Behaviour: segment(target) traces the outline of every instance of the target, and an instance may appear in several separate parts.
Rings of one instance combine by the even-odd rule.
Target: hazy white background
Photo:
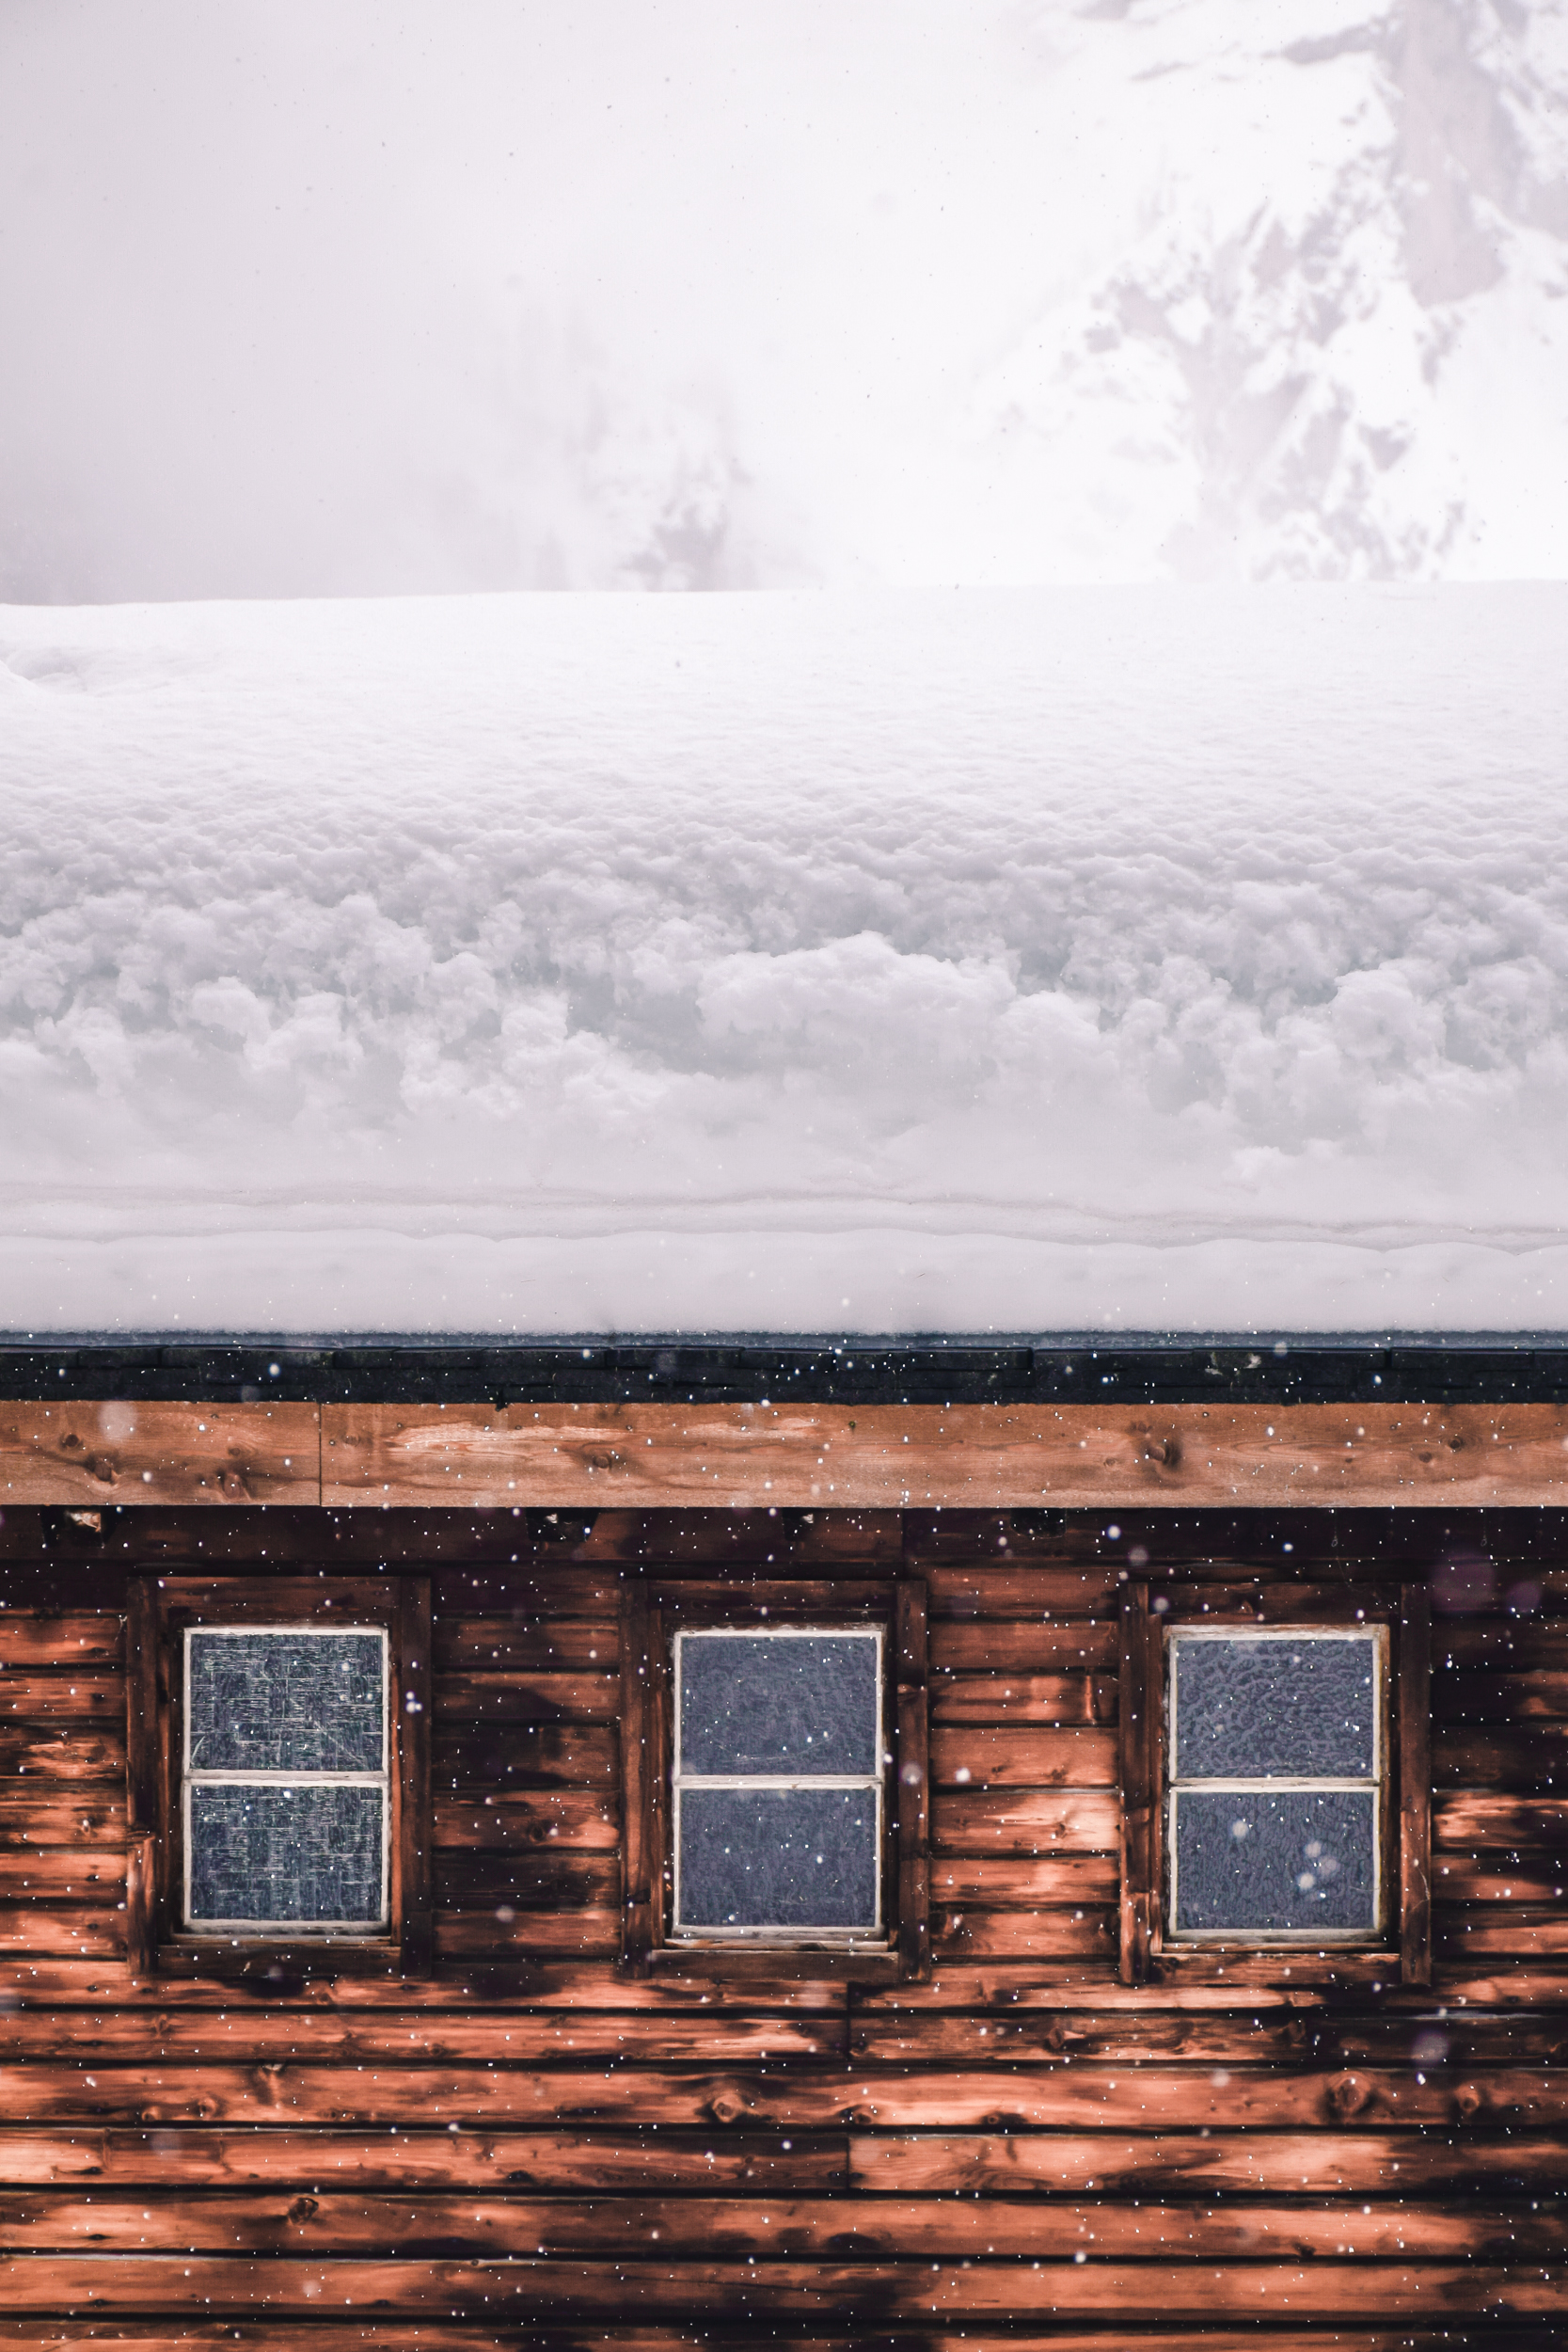
[[[0,598],[62,601],[553,586],[718,587],[1086,579],[1561,575],[1568,567],[1568,9],[1556,0],[0,0]]]

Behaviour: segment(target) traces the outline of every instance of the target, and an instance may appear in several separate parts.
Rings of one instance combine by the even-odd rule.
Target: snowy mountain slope
[[[1124,251],[1044,313],[979,386],[969,430],[1017,501],[1013,564],[1026,570],[1032,545],[1052,544],[1055,576],[1413,578],[1561,571],[1568,559],[1568,15],[1555,0],[1279,0],[1247,9],[1222,0],[1101,0],[1097,7],[1049,7],[1036,19],[1082,114],[1085,153],[1118,151],[1138,188],[1138,218]]]
[[[1559,1326],[1568,1323],[1568,588],[1303,588],[812,596],[506,598],[0,612],[0,1327],[506,1328]]]

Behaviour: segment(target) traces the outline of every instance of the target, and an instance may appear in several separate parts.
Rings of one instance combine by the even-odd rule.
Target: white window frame
[[[244,1622],[225,1624],[199,1623],[183,1628],[181,1785],[182,1851],[182,1934],[211,1938],[254,1937],[259,1933],[288,1938],[377,1939],[386,1937],[390,1922],[391,1806],[390,1772],[390,1645],[388,1629],[383,1625]],[[267,1635],[304,1639],[338,1639],[350,1635],[374,1636],[380,1645],[382,1704],[381,1768],[378,1772],[247,1770],[211,1771],[192,1768],[191,1640]],[[279,1786],[292,1788],[319,1785],[377,1787],[381,1793],[381,1870],[379,1913],[374,1920],[303,1920],[254,1916],[215,1919],[192,1917],[192,1789],[198,1787]]]
[[[1350,1622],[1307,1628],[1235,1624],[1168,1627],[1165,1644],[1164,1822],[1166,1846],[1167,1940],[1178,1945],[1365,1947],[1382,1945],[1387,1933],[1387,1892],[1385,1855],[1388,1782],[1389,1632],[1385,1623]],[[1263,1929],[1236,1926],[1198,1929],[1180,1927],[1177,1838],[1178,1799],[1185,1793],[1269,1794],[1283,1790],[1372,1794],[1372,1924],[1352,1929]],[[1290,1644],[1298,1648],[1310,1642],[1348,1640],[1368,1644],[1373,1652],[1373,1770],[1370,1777],[1284,1774],[1240,1777],[1178,1776],[1178,1645],[1213,1641]]]
[[[673,1908],[669,1940],[673,1944],[745,1944],[792,1947],[824,1947],[853,1952],[888,1950],[889,1944],[884,1918],[884,1849],[886,1835],[886,1629],[879,1625],[757,1626],[757,1624],[681,1628],[673,1633],[673,1714],[671,1740]],[[681,1812],[684,1788],[700,1789],[727,1788],[872,1790],[876,1810],[874,1839],[875,1884],[874,1924],[870,1927],[814,1926],[805,1924],[726,1926],[681,1923]],[[855,1639],[875,1644],[875,1772],[863,1774],[701,1774],[682,1772],[683,1645],[712,1640]]]

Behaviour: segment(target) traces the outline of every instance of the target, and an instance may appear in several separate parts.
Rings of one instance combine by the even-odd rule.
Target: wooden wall
[[[589,1531],[501,1514],[220,1512],[129,1517],[98,1540],[59,1515],[8,1511],[0,1543],[0,2346],[245,2344],[273,2352],[731,2345],[1116,2345],[1546,2352],[1568,2312],[1568,1531],[1560,1514],[1386,1514],[1086,1516],[602,1514]],[[133,1567],[436,1568],[437,1970],[426,1982],[239,1986],[133,1982],[124,1964],[124,1580]],[[652,1565],[710,1576],[833,1572],[921,1562],[931,1596],[934,1971],[930,1982],[874,1992],[793,1979],[631,1981],[620,1975],[617,1611],[624,1581]],[[1183,1960],[1147,1988],[1117,1981],[1116,1592],[1128,1572],[1159,1580],[1433,1580],[1436,1974],[1431,1992],[1400,1992],[1379,1956],[1288,1953]]]

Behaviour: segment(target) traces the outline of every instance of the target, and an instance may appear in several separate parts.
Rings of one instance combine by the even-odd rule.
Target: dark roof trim
[[[1027,1402],[1196,1403],[1201,1401],[1516,1403],[1568,1401],[1568,1333],[1452,1336],[1275,1334],[1240,1336],[1065,1334],[1012,1337],[675,1335],[503,1342],[475,1337],[410,1338],[165,1336],[125,1341],[12,1336],[0,1341],[0,1399],[125,1397],[227,1401],[510,1403],[651,1401],[891,1403]]]

